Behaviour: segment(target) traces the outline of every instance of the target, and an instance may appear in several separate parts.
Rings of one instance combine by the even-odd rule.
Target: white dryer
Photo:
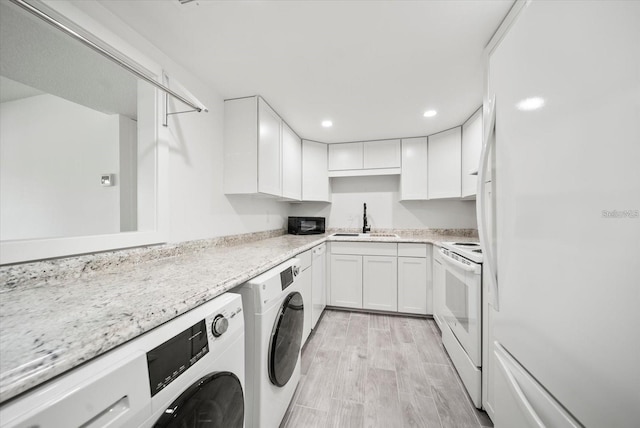
[[[269,428],[278,427],[291,401],[300,378],[300,354],[304,322],[305,304],[301,292],[301,283],[295,280],[300,271],[300,260],[294,258],[260,275],[233,291],[242,294],[245,322],[245,341],[246,407],[245,418],[247,427],[258,428]]]
[[[214,299],[111,351],[5,404],[0,407],[0,427],[63,427],[80,426],[89,428],[104,427],[195,427],[207,422],[206,426],[243,428],[244,415],[244,323],[240,296],[228,293]]]

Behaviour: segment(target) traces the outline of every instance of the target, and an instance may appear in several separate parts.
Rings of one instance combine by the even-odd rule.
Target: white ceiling
[[[512,5],[514,0],[340,1],[196,1],[181,6],[178,0],[144,1],[99,0],[103,5],[166,53],[213,87],[226,99],[258,94],[263,96],[301,137],[326,142],[336,142],[427,135],[459,125],[482,104],[482,50]],[[423,118],[423,112],[435,108],[439,115],[430,119]],[[329,129],[321,128],[322,119],[331,119],[335,125]]]

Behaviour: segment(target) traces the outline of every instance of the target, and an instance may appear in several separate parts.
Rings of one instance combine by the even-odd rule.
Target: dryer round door
[[[268,364],[270,381],[275,385],[282,387],[287,384],[293,373],[299,358],[304,322],[304,313],[303,298],[299,292],[292,292],[285,298],[278,314],[272,331],[269,348],[269,360]]]
[[[236,375],[230,372],[215,372],[201,378],[178,397],[165,411],[154,426],[160,428],[214,427],[227,428],[242,428],[244,421],[244,400],[242,386]]]

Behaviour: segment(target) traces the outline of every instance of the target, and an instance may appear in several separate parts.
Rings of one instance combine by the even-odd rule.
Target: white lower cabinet
[[[432,278],[431,270],[432,260],[432,245],[413,243],[398,243],[398,312],[418,314],[425,315],[433,313]]]
[[[327,247],[324,243],[315,247],[311,250],[312,254],[312,264],[311,268],[312,276],[312,304],[311,327],[314,329],[320,317],[326,306],[327,297],[326,284],[326,249]]]
[[[415,257],[398,257],[398,312],[427,315],[427,307],[427,259]]]
[[[311,332],[312,328],[312,272],[310,267],[301,271],[296,280],[300,284],[301,292],[303,298],[304,318],[302,342],[304,344]]]
[[[354,255],[332,254],[330,258],[331,273],[330,276],[330,287],[331,305],[339,307],[359,308],[363,308],[362,287],[363,279],[362,260],[362,256]]]
[[[397,272],[398,266],[397,257],[389,256],[362,256],[363,276],[363,308],[377,310],[390,311],[394,312],[398,310],[397,300],[398,280]]]
[[[432,314],[431,245],[415,243],[331,242],[329,304],[333,306],[425,315]]]
[[[300,285],[300,292],[303,298],[303,303],[304,319],[302,341],[303,345],[305,343],[312,330],[312,268],[312,251],[308,250],[295,256],[300,259],[300,273],[298,274],[297,281]]]

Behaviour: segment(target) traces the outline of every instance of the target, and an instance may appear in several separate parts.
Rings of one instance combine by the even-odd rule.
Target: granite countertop
[[[0,292],[0,403],[5,401],[114,348],[204,303],[300,253],[326,241],[407,242],[436,243],[455,240],[478,241],[472,236],[443,235],[440,231],[421,231],[392,231],[399,237],[335,237],[328,234],[305,236],[284,235],[243,243],[192,246],[189,250],[173,245],[172,251],[163,253],[162,257],[141,257],[141,250],[130,252],[115,252],[97,268],[85,259],[70,258],[66,269],[59,268],[54,275],[47,271],[52,265],[50,261],[0,268],[0,277],[3,281]]]

